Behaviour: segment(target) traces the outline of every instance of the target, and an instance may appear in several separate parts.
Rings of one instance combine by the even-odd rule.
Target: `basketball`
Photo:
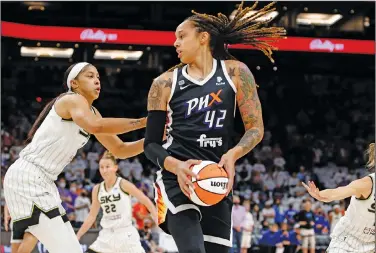
[[[228,176],[226,171],[222,168],[218,167],[217,163],[210,161],[203,161],[198,165],[192,166],[192,172],[198,175],[199,179],[192,178],[192,181],[196,189],[191,189],[190,199],[196,204],[202,206],[209,206],[214,205],[221,201],[226,195],[228,182]]]

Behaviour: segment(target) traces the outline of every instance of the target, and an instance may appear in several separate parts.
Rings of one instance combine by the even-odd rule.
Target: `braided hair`
[[[243,8],[244,1],[242,1],[237,10],[233,19],[231,20],[225,15],[219,12],[217,16],[198,13],[192,10],[193,15],[184,20],[192,21],[198,32],[208,32],[210,35],[210,48],[213,57],[220,60],[236,60],[236,58],[229,53],[227,46],[229,44],[243,44],[250,45],[261,51],[274,63],[272,56],[272,50],[276,50],[278,49],[270,44],[277,41],[282,38],[285,38],[286,30],[282,27],[264,27],[272,20],[255,21],[259,18],[274,11],[273,5],[274,7],[275,2],[270,3],[261,9],[250,15],[246,15],[256,8],[258,3],[257,1],[250,7]],[[169,71],[184,66],[183,62],[169,69]]]

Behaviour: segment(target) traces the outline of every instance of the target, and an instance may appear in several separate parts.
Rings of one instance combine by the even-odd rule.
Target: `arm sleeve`
[[[166,120],[166,111],[156,110],[148,111],[148,115],[146,127],[146,131],[144,145],[144,152],[147,158],[157,166],[164,169],[164,160],[170,155],[162,146],[163,137]]]

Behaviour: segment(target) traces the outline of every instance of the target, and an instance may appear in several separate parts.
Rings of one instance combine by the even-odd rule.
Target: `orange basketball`
[[[218,167],[217,163],[210,161],[203,161],[198,165],[192,166],[192,172],[198,175],[199,179],[192,178],[192,181],[195,187],[190,195],[190,199],[196,204],[203,206],[210,206],[216,204],[222,200],[226,196],[228,181],[228,176],[226,171],[222,168]]]

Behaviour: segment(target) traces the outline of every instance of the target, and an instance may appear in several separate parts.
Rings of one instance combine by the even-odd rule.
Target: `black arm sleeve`
[[[166,111],[153,110],[148,112],[148,115],[146,127],[146,131],[144,143],[144,152],[147,158],[157,166],[164,169],[164,161],[169,154],[162,146],[163,137],[166,120],[166,115],[167,115]]]

